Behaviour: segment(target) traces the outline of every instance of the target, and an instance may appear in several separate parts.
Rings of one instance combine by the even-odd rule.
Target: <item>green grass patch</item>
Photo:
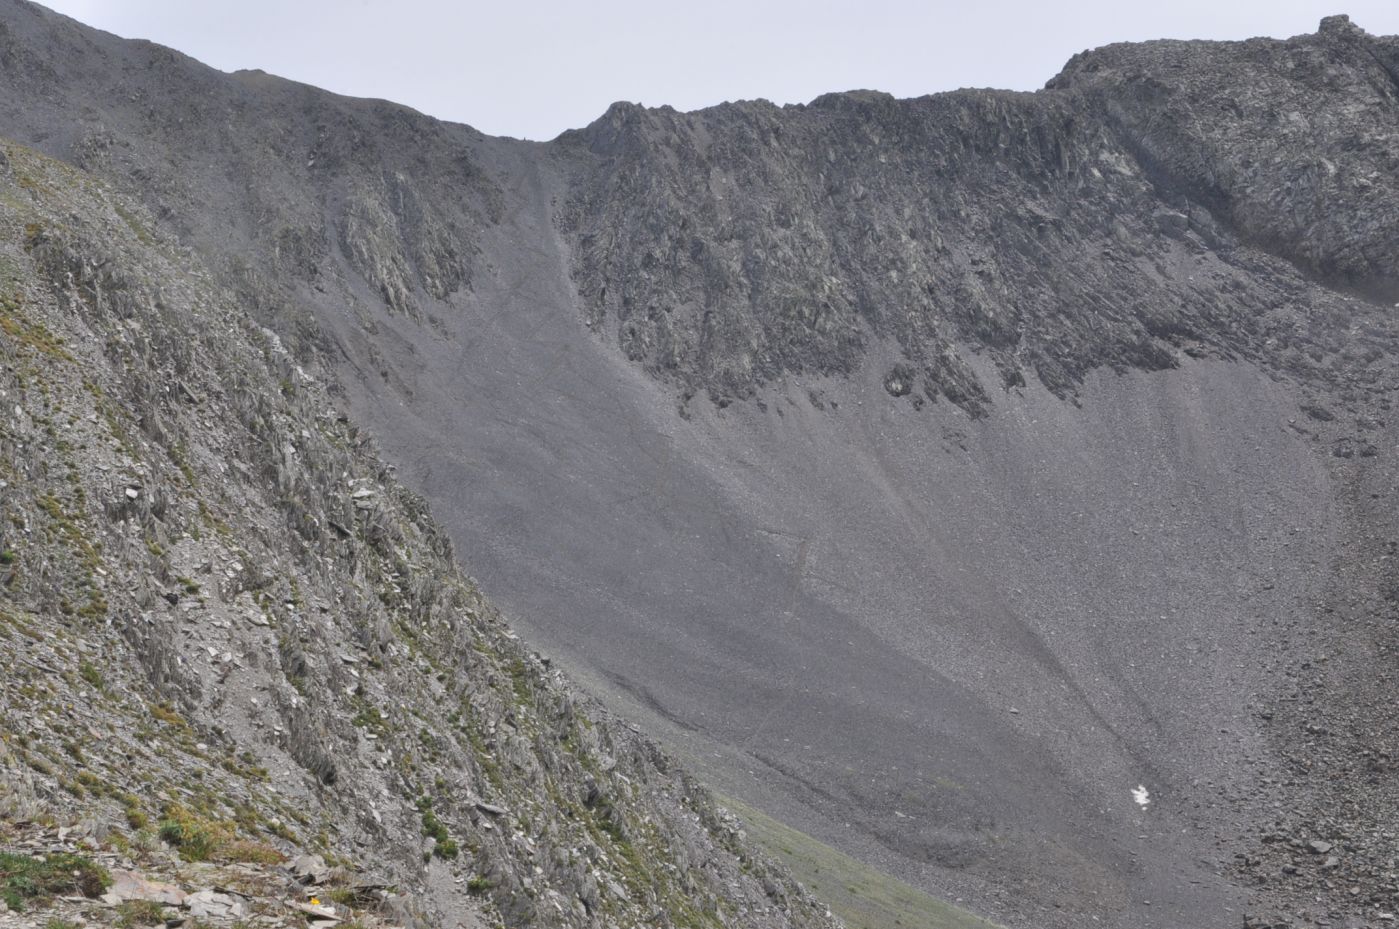
[[[114,210],[124,221],[142,244],[146,246],[151,246],[155,244],[155,238],[145,224],[140,221],[134,213],[119,204],[113,204]]]
[[[438,818],[433,811],[431,797],[423,796],[418,800],[417,804],[422,820],[422,834],[435,840],[433,854],[440,858],[447,859],[455,859],[459,854],[459,846],[450,836],[448,829]]]
[[[161,904],[146,900],[127,900],[117,905],[115,925],[118,929],[138,929],[138,927],[163,925],[165,921],[164,908]]]
[[[273,865],[284,861],[284,856],[274,848],[264,842],[238,838],[237,823],[208,819],[179,804],[169,804],[158,826],[158,835],[165,842],[175,848],[183,859],[190,862],[240,862]]]
[[[742,819],[749,835],[771,855],[785,864],[795,877],[822,901],[852,929],[998,929],[995,924],[921,891],[865,864],[736,800],[720,796],[719,801]]]
[[[111,877],[105,869],[84,857],[68,853],[60,853],[41,858],[18,854],[0,853],[0,897],[11,910],[23,911],[28,904],[42,904],[54,896],[80,893],[89,897],[100,895],[111,885]]]
[[[18,301],[6,299],[0,306],[0,332],[14,342],[44,356],[73,363],[74,357],[63,347],[63,340],[41,324],[28,322],[18,311]]]
[[[517,703],[524,705],[531,700],[531,688],[528,669],[523,659],[516,658],[507,665],[511,677],[512,687]]]
[[[182,808],[167,810],[167,816],[159,823],[158,834],[162,840],[177,849],[181,857],[190,862],[199,862],[211,860],[215,850],[226,838],[222,831],[211,824],[194,816]]]
[[[79,667],[79,674],[84,680],[96,689],[100,691],[105,690],[105,680],[99,669],[89,661],[81,660]]]

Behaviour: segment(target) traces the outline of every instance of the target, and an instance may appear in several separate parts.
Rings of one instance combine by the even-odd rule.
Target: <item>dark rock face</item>
[[[905,101],[874,93],[830,95],[801,108],[732,103],[690,115],[618,104],[594,124],[559,141],[592,153],[565,220],[576,241],[576,274],[594,326],[615,327],[623,351],[658,375],[717,398],[744,397],[786,373],[850,373],[870,339],[890,338],[921,372],[920,390],[980,412],[995,389],[971,375],[956,346],[969,345],[993,358],[1006,385],[1031,372],[1055,393],[1068,393],[1097,365],[1168,368],[1181,348],[1226,357],[1263,358],[1272,314],[1300,317],[1250,244],[1327,282],[1390,303],[1399,298],[1399,156],[1394,115],[1399,105],[1399,45],[1337,20],[1315,37],[1242,43],[1164,42],[1110,47],[1078,56],[1040,93],[961,92]]]
[[[1109,47],[1077,56],[1041,93],[961,92],[903,101],[868,92],[834,94],[799,107],[733,103],[690,114],[618,104],[594,124],[546,145],[496,140],[380,102],[347,100],[258,74],[220,75],[163,49],[97,34],[24,3],[0,5],[0,133],[80,166],[145,204],[158,234],[192,248],[244,310],[279,332],[299,360],[337,373],[336,395],[446,524],[462,562],[587,684],[663,736],[717,785],[883,868],[1017,926],[1148,926],[1370,922],[1395,909],[1392,770],[1399,734],[1392,708],[1399,608],[1394,586],[1396,317],[1399,294],[1399,45],[1333,17],[1314,36],[1238,43],[1164,42]],[[339,502],[319,530],[347,538],[369,499]],[[610,802],[580,787],[587,810]],[[337,765],[332,792],[355,782]],[[582,905],[608,899],[594,881]],[[322,771],[309,744],[298,763]]]
[[[1389,304],[1399,299],[1399,259],[1392,245],[1399,237],[1399,155],[1396,151],[1394,113],[1399,97],[1399,40],[1368,35],[1342,17],[1330,17],[1317,34],[1285,42],[1260,39],[1238,44],[1169,42],[1110,47],[1078,56],[1047,87],[1092,95],[1138,159],[1172,188],[1212,211],[1244,240],[1286,258],[1333,286],[1357,290]]]

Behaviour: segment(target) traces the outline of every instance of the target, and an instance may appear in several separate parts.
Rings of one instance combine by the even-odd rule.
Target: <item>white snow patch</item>
[[[1150,797],[1149,792],[1144,785],[1139,785],[1132,789],[1131,792],[1133,799],[1139,807],[1146,808],[1150,802]]]

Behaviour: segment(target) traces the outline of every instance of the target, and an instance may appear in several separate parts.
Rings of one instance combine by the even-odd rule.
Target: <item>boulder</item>
[[[183,906],[188,895],[176,885],[150,880],[132,871],[113,869],[111,873],[112,883],[103,899],[114,898],[108,902],[117,903],[134,900],[141,901],[148,901],[171,906]]]
[[[324,882],[330,871],[329,867],[322,856],[314,854],[298,856],[288,864],[288,869],[295,878],[304,884],[319,884]]]

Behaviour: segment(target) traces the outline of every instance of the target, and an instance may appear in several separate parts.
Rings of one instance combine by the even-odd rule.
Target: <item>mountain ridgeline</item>
[[[1380,926],[1396,909],[1399,608],[1394,403],[1399,374],[1399,38],[1371,36],[1341,15],[1292,40],[1125,43],[1079,54],[1038,93],[968,90],[908,100],[857,90],[790,107],[749,100],[690,113],[625,103],[547,143],[494,138],[384,102],[344,98],[258,72],[220,73],[165,48],[100,33],[23,0],[0,0],[0,208],[5,368],[5,647],[29,669],[0,685],[10,808],[100,823],[122,811],[230,822],[257,843],[385,872],[375,919],[520,925],[828,926],[827,910],[749,843],[752,835],[853,926],[978,924],[922,891],[1013,927]],[[104,738],[73,754],[72,707]],[[748,813],[748,835],[711,801],[700,780]],[[532,648],[524,647],[460,569],[469,570]],[[136,835],[152,867],[171,849]]]
[[[1399,219],[1393,127],[1399,47],[1335,18],[1302,42],[1160,42],[1112,47],[1079,55],[1040,93],[962,92],[901,101],[879,93],[831,94],[803,108],[740,102],[690,114],[618,104],[594,125],[558,140],[594,155],[563,214],[575,244],[575,274],[591,323],[616,331],[626,355],[691,390],[698,386],[720,401],[745,396],[787,373],[849,373],[859,366],[872,340],[892,341],[912,373],[890,377],[890,391],[983,409],[1002,385],[1019,386],[1031,374],[1055,393],[1072,393],[1089,370],[1102,365],[1171,368],[1180,351],[1263,360],[1275,316],[1293,322],[1288,293],[1267,264],[1270,257],[1328,285],[1392,304],[1399,296]],[[970,345],[995,363],[1001,378],[984,384],[959,356],[958,345]]]

